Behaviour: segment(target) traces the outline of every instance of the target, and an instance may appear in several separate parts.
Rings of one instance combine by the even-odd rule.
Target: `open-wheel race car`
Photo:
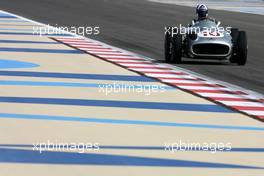
[[[210,19],[208,19],[199,21],[193,20],[191,25],[188,26],[184,31],[181,29],[173,27],[167,27],[165,34],[165,62],[180,63],[182,62],[182,57],[188,58],[199,59],[215,59],[219,60],[228,59],[232,63],[236,63],[239,65],[245,65],[247,60],[247,35],[245,31],[240,31],[236,28],[228,28],[220,27],[220,22]]]

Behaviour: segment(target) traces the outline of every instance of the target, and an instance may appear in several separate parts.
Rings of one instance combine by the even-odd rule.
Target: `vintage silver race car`
[[[167,27],[165,34],[165,58],[166,62],[181,63],[183,57],[197,59],[219,59],[217,60],[225,59],[229,59],[231,63],[236,63],[239,65],[245,65],[247,60],[247,36],[245,31],[240,31],[236,28],[225,28],[220,26],[220,22],[216,22],[215,20],[207,19],[205,20],[197,21],[193,20],[191,25],[184,28],[184,31],[181,29],[173,27]]]

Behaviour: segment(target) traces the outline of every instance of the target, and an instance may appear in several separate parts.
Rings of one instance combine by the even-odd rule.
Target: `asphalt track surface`
[[[54,25],[56,24],[66,26],[100,26],[100,35],[96,36],[88,36],[115,46],[147,56],[159,60],[163,60],[163,40],[164,26],[171,25],[187,24],[190,20],[194,18],[194,9],[189,7],[185,7],[173,5],[161,4],[140,0],[47,0],[12,0],[0,0],[0,8],[44,23]],[[264,81],[263,77],[264,71],[264,60],[263,56],[264,36],[264,18],[260,15],[247,14],[232,12],[214,10],[210,10],[210,15],[221,21],[225,25],[230,25],[241,29],[247,31],[249,44],[248,62],[246,66],[240,66],[234,65],[224,62],[198,61],[186,61],[179,66],[196,72],[252,90],[264,94]]]

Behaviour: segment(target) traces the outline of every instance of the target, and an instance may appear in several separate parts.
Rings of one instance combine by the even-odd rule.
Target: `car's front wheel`
[[[172,58],[171,53],[171,37],[170,32],[166,32],[165,34],[164,47],[164,52],[165,60],[167,63],[171,62],[171,56]]]
[[[175,63],[181,63],[182,61],[182,35],[180,34],[175,34],[174,36],[173,34],[172,41],[172,61]]]

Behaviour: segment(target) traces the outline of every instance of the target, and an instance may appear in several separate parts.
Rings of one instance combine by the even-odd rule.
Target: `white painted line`
[[[158,66],[155,64],[136,64],[124,63],[120,63],[120,65],[128,67],[132,66],[136,66],[149,67]]]
[[[117,53],[123,54],[118,51],[110,50],[106,50],[108,51],[89,51],[89,53],[96,54],[107,54],[105,53],[110,54],[119,54]]]
[[[234,94],[222,93],[196,93],[198,94],[205,97],[211,97],[226,98],[246,98],[250,99],[253,98],[249,95],[238,95]]]
[[[85,41],[79,42],[81,41],[77,41],[73,42],[75,41],[67,42],[69,41],[65,42],[63,40],[64,43],[72,45],[82,45],[93,44],[94,42]]]
[[[177,74],[155,74],[155,73],[146,73],[145,75],[156,78],[188,78],[188,79],[193,79],[193,77],[188,75],[177,75]],[[163,79],[160,79],[161,80],[164,82],[167,82],[166,80],[165,81],[163,81]]]
[[[231,89],[226,88],[218,87],[220,88],[216,87],[212,87],[198,86],[177,86],[183,89],[192,90],[218,90],[222,91],[220,90],[224,91],[228,91]],[[209,84],[211,84],[205,81],[201,83]],[[200,83],[202,82],[197,82]]]
[[[179,80],[163,79],[159,79],[162,81],[168,83],[183,83],[198,84],[211,84],[211,83],[204,81],[203,82],[195,80]],[[186,90],[187,88],[192,89],[199,87],[197,86],[193,85],[195,86],[184,86],[186,87],[182,86],[183,87],[185,87],[183,88],[187,87]],[[184,78],[181,76],[185,76],[184,75],[180,75],[179,78]],[[202,90],[204,89],[200,89],[198,90]],[[206,87],[201,87],[204,88]],[[201,88],[200,86],[199,88]]]
[[[264,107],[264,105],[261,103],[254,102],[244,101],[246,102],[240,101],[217,101],[220,102],[229,106],[238,106],[253,107]]]
[[[246,110],[242,110],[240,111],[245,112],[251,115],[259,116],[263,116],[264,115],[264,111],[258,111]]]
[[[110,49],[108,48],[104,48],[100,46],[90,46],[88,47],[78,47],[78,49],[81,49],[87,51],[88,53],[90,49]]]
[[[107,55],[103,57],[111,59],[109,58],[117,58],[122,59],[120,58],[129,59],[137,58],[139,57],[131,56],[111,56]]]
[[[128,59],[130,60],[115,59],[107,59],[107,60],[119,63],[119,62],[123,63],[121,62],[132,62],[130,63],[140,62],[149,63],[149,61],[144,61],[134,60]]]
[[[120,51],[114,50],[107,48],[101,48],[101,47],[97,49],[84,49],[88,52],[90,53],[97,54],[93,52],[100,52],[104,53],[113,52],[122,53]]]
[[[171,70],[158,69],[148,68],[150,69],[146,68],[129,68],[129,69],[140,72],[160,72],[162,71],[167,72]]]
[[[105,58],[120,58],[127,57],[131,57],[131,56],[126,54],[120,53],[110,53],[112,54],[108,53],[110,54],[106,53],[108,54],[97,54],[97,56]]]
[[[99,44],[71,44],[72,46],[77,47],[86,48],[96,46],[102,46]]]

